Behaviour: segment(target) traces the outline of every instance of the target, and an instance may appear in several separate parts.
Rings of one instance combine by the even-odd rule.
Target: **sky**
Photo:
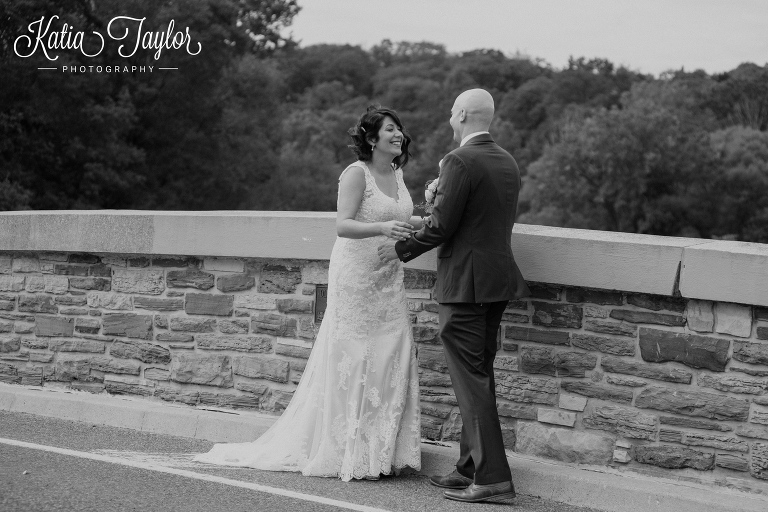
[[[427,41],[444,45],[450,53],[485,48],[500,50],[511,56],[517,52],[543,59],[555,68],[566,67],[569,56],[599,57],[640,72],[657,75],[664,71],[703,69],[709,73],[728,71],[745,61],[762,65],[768,64],[768,0],[382,0],[297,0],[302,9],[287,30],[303,46],[322,43],[359,45],[367,49],[385,39],[396,41]]]

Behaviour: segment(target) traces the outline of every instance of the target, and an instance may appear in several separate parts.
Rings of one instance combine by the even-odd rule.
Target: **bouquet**
[[[438,173],[438,177],[434,179],[430,180],[425,183],[425,202],[416,206],[423,209],[427,214],[431,214],[434,208],[434,205],[439,178],[439,170]],[[441,159],[438,165],[440,170],[443,160]]]

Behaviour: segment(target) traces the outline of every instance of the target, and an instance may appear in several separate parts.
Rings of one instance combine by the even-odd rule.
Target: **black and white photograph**
[[[498,511],[543,512],[765,512],[768,508],[768,4],[762,0],[388,0],[0,0],[0,512]]]

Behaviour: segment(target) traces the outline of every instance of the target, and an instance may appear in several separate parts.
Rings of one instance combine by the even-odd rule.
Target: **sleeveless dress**
[[[376,249],[388,237],[376,236],[362,239],[337,238],[330,259],[327,308],[302,377],[286,410],[260,438],[250,443],[216,444],[210,452],[195,457],[196,461],[277,471],[296,471],[308,476],[338,477],[344,480],[372,478],[408,467],[420,470],[420,417],[417,361],[405,295],[402,264],[398,259],[382,265]],[[394,170],[398,186],[398,199],[393,199],[379,190],[366,164],[359,161],[347,167],[341,176],[354,166],[364,169],[366,187],[355,221],[365,222],[397,220],[408,222],[414,205],[402,178],[402,169]]]

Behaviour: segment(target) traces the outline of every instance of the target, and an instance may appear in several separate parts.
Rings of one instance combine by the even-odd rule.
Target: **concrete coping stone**
[[[202,212],[111,210],[90,211],[46,211],[0,212],[0,251],[45,252],[84,252],[104,254],[187,255],[201,257],[248,258],[270,258],[328,260],[336,239],[335,212],[208,211]],[[683,297],[755,305],[768,306],[768,272],[768,244],[671,237],[517,224],[512,234],[512,245],[517,263],[528,281],[671,296],[678,288]],[[436,270],[436,252],[431,251],[406,264],[407,268]]]
[[[768,244],[751,243],[728,241],[715,241],[689,247],[684,251],[680,282],[680,290],[683,296],[710,300],[768,306]]]

